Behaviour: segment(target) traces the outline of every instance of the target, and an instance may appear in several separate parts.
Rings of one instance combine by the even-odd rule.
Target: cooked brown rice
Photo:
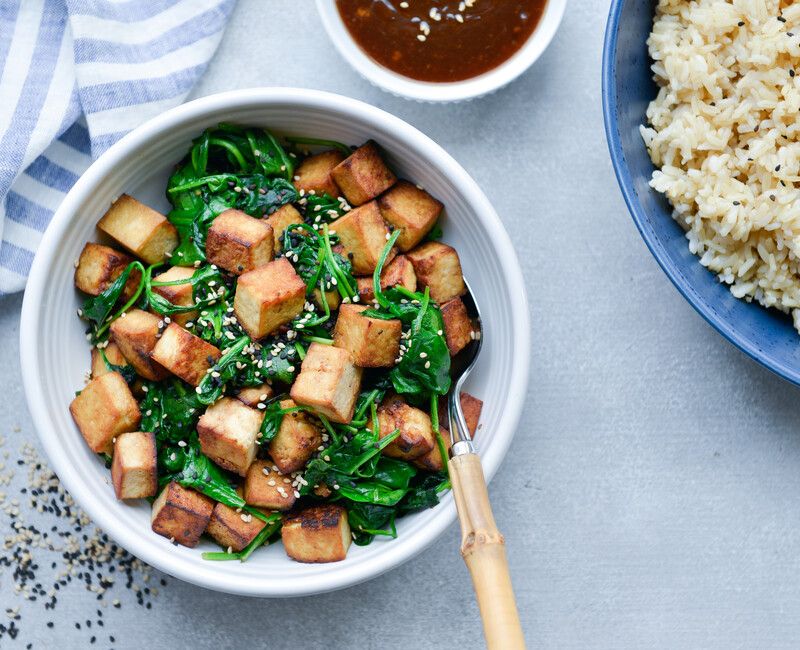
[[[800,121],[800,3],[772,0],[660,0],[648,44],[659,92],[646,111],[649,124],[640,130],[657,170],[653,175],[650,185],[667,196],[674,208],[674,218],[686,229],[690,250],[730,288],[734,296],[792,313],[796,329],[800,328]]]

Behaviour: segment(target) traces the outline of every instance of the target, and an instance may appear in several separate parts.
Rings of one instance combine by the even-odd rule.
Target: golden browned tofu
[[[381,285],[382,289],[398,286],[402,286],[410,291],[416,291],[417,287],[417,279],[413,266],[407,256],[403,255],[399,255],[387,265],[386,265],[381,275]]]
[[[111,206],[97,224],[98,228],[110,236],[130,252],[149,264],[161,263],[170,256],[178,243],[178,236],[175,227],[161,214],[128,195],[123,193]]]
[[[389,230],[380,213],[377,203],[373,201],[350,211],[332,223],[330,227],[331,232],[337,234],[340,240],[343,254],[351,261],[354,273],[358,275],[364,275],[372,273],[376,267],[382,251],[387,242]],[[387,259],[391,260],[395,254],[394,248]]]
[[[163,367],[193,386],[198,386],[209,370],[221,356],[220,350],[216,347],[191,333],[176,323],[172,323],[163,331],[152,353],[152,358]]]
[[[355,404],[360,388],[362,369],[356,366],[349,351],[334,346],[312,343],[309,347],[301,366],[301,370],[290,390],[290,396],[298,404],[311,407],[334,422],[348,424],[352,419]]]
[[[417,281],[415,272],[409,259],[404,255],[397,255],[383,270],[381,274],[380,285],[383,290],[397,286],[402,286],[411,291],[416,291],[417,287]],[[372,276],[356,278],[359,297],[362,302],[369,302],[373,301],[375,297]]]
[[[398,437],[384,449],[382,453],[388,456],[408,460],[412,460],[430,452],[435,444],[435,438],[430,417],[427,413],[415,407],[408,405],[400,396],[393,396],[386,399],[378,409],[378,416],[380,429],[379,434],[381,439],[389,435],[397,428],[400,432]]]
[[[92,378],[96,378],[113,371],[107,367],[102,352],[111,365],[124,367],[129,365],[127,360],[122,353],[117,345],[112,340],[102,351],[93,346],[91,352],[91,374]]]
[[[238,321],[252,338],[259,339],[268,335],[300,314],[305,304],[306,285],[286,258],[279,258],[262,267],[243,274],[239,278],[234,300],[234,311]]]
[[[266,508],[271,510],[288,511],[294,504],[296,499],[295,490],[291,483],[291,478],[278,471],[272,470],[272,463],[268,461],[256,460],[250,467],[245,478],[244,489],[244,499],[250,505]]]
[[[334,331],[334,346],[350,351],[356,366],[373,368],[394,366],[399,353],[402,323],[397,319],[386,320],[368,317],[361,314],[367,307],[363,305],[343,304],[340,309]]]
[[[462,410],[468,430],[473,437],[479,426],[479,421],[483,405],[483,401],[466,392],[460,392],[460,398]],[[440,425],[443,431],[449,427],[449,420],[447,398],[441,397],[439,403],[439,408],[438,408]]]
[[[80,290],[91,295],[98,295],[107,289],[119,276],[133,260],[130,256],[107,246],[89,242],[84,247],[78,260],[74,275],[75,286]],[[123,298],[130,298],[139,286],[141,278],[141,273],[135,269],[131,273],[122,292]]]
[[[402,179],[378,199],[382,215],[386,222],[402,231],[397,241],[398,248],[403,251],[408,251],[415,247],[428,233],[432,229],[439,217],[444,205],[425,191]]]
[[[152,359],[152,353],[158,341],[161,319],[157,315],[138,309],[133,309],[123,314],[112,323],[110,329],[115,342],[125,357],[139,375],[146,379],[153,380],[159,380],[168,376],[168,372]]]
[[[274,237],[271,225],[266,221],[252,217],[241,211],[234,209],[229,209],[220,214],[212,223],[209,229],[206,241],[206,254],[208,261],[236,275],[265,265],[273,259]]]
[[[359,206],[375,198],[391,187],[396,182],[396,177],[383,160],[376,144],[372,141],[368,141],[354,152],[331,171],[331,176],[350,204],[354,206]]]
[[[472,322],[468,315],[466,308],[461,298],[457,297],[448,301],[441,305],[441,309],[444,325],[444,331],[447,344],[451,356],[455,356],[473,340],[474,335]]]
[[[339,150],[329,150],[308,157],[295,169],[294,185],[297,190],[302,190],[307,193],[314,193],[318,195],[327,194],[335,198],[339,196],[340,192],[338,187],[331,177],[331,171],[346,158]]]
[[[316,420],[301,411],[294,411],[284,415],[276,435],[270,442],[268,448],[269,456],[282,474],[288,474],[300,470],[318,449],[322,443],[321,429]],[[295,407],[296,403],[291,400],[282,400],[279,405],[284,409]]]
[[[373,301],[375,297],[372,277],[356,277],[357,286],[357,290],[360,302],[364,303],[368,303]]]
[[[70,412],[88,446],[96,453],[111,453],[113,449],[113,440],[118,434],[136,430],[140,422],[140,411],[136,401],[123,377],[118,372],[109,372],[90,381],[72,401],[70,405]]]
[[[344,560],[352,539],[346,509],[334,503],[309,507],[285,517],[281,532],[283,544],[288,556],[297,561],[311,563],[334,562]]]
[[[205,532],[224,548],[229,548],[234,552],[238,552],[244,549],[266,525],[264,521],[248,513],[240,512],[220,502],[215,504]]]
[[[187,307],[195,304],[192,285],[189,281],[197,270],[193,267],[174,266],[152,279],[157,282],[187,281],[180,284],[163,286],[152,286],[153,292],[160,295],[174,305],[183,307]],[[187,322],[192,321],[197,317],[197,310],[177,313],[170,316],[171,320],[181,325],[186,325]]]
[[[274,394],[273,388],[268,384],[265,383],[257,386],[244,388],[237,393],[236,398],[247,406],[253,408],[257,408],[259,403],[263,403],[270,399]]]
[[[256,455],[257,449],[257,439],[263,417],[262,413],[246,406],[235,398],[224,397],[209,407],[200,418],[197,425],[197,431],[202,452],[220,466],[241,476],[245,476]]]
[[[151,527],[154,532],[182,545],[189,547],[195,547],[208,524],[214,507],[214,501],[202,494],[191,489],[184,487],[174,481],[167,484],[153,503],[151,515]]]
[[[422,455],[411,461],[416,466],[424,470],[433,472],[444,471],[444,464],[436,437],[434,431],[434,445],[432,450],[427,453]],[[452,445],[449,432],[444,428],[440,426],[440,433],[445,449],[448,455]]]
[[[158,486],[157,477],[157,451],[154,433],[135,431],[119,434],[114,443],[111,471],[112,482],[117,499],[131,499],[152,497],[156,496]]]
[[[483,401],[465,392],[460,392],[460,399],[465,421],[470,432],[474,436],[479,426],[480,415],[482,411]]]
[[[460,260],[455,249],[445,244],[438,242],[428,242],[406,254],[413,265],[420,286],[429,288],[431,298],[440,305],[454,298],[462,295],[466,292]]]
[[[303,223],[303,218],[299,211],[291,204],[286,204],[282,206],[265,220],[269,223],[273,230],[274,246],[274,253],[277,254],[281,252],[283,248],[283,240],[286,230],[290,225]]]
[[[341,296],[337,290],[333,290],[325,292],[324,297],[327,302],[329,309],[334,310],[338,308],[341,302]],[[323,300],[323,295],[320,289],[315,289],[312,294],[313,302],[318,305],[322,309],[324,309]]]

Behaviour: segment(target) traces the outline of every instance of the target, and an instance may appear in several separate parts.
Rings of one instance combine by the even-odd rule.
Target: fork
[[[508,567],[504,538],[497,528],[492,511],[480,459],[475,449],[462,409],[460,397],[463,385],[478,357],[483,341],[480,313],[473,294],[467,284],[467,293],[461,298],[473,322],[474,339],[453,359],[452,372],[453,386],[448,397],[449,426],[452,446],[448,468],[462,533],[461,553],[471,575],[482,620],[487,647],[491,650],[524,650],[525,646]]]

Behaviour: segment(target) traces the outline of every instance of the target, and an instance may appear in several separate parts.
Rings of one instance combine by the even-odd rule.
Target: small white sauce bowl
[[[367,547],[352,546],[344,562],[312,565],[290,561],[280,544],[259,550],[245,563],[204,561],[200,552],[219,548],[205,540],[196,550],[173,545],[150,530],[150,505],[143,500],[125,503],[115,500],[108,469],[87,447],[67,410],[89,367],[90,350],[76,312],[84,299],[73,287],[73,265],[86,241],[97,240],[95,225],[114,199],[126,191],[163,213],[169,209],[164,192],[169,173],[204,129],[222,121],[268,127],[279,133],[333,139],[357,145],[372,137],[383,147],[390,165],[402,176],[422,184],[445,204],[444,240],[458,249],[464,270],[482,310],[485,344],[467,390],[485,401],[477,440],[487,478],[496,472],[510,444],[525,402],[530,358],[530,323],[522,273],[511,241],[489,201],[465,170],[435,142],[402,120],[369,105],[339,95],[300,89],[267,88],[235,91],[205,97],[172,109],[132,131],[94,162],[66,196],[41,240],[25,292],[20,331],[22,377],[30,413],[45,451],[64,486],[98,526],[134,555],[170,575],[208,588],[245,595],[278,597],[307,595],[349,586],[376,576],[411,558],[438,537],[456,517],[451,492],[437,506],[398,520],[398,539],[380,538]],[[457,562],[458,550],[453,546],[453,563]]]
[[[517,78],[535,62],[549,45],[559,26],[568,0],[548,0],[542,17],[525,44],[512,56],[497,67],[479,76],[456,82],[428,82],[416,80],[399,74],[377,63],[358,45],[344,23],[334,0],[316,0],[317,8],[326,31],[341,55],[356,71],[373,84],[392,94],[421,102],[440,103],[465,101],[494,92]]]

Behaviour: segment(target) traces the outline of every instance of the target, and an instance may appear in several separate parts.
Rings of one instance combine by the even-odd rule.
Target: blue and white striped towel
[[[0,295],[22,290],[41,235],[67,191],[92,161],[128,131],[149,118],[183,101],[215,52],[235,0],[0,0],[0,247]]]

